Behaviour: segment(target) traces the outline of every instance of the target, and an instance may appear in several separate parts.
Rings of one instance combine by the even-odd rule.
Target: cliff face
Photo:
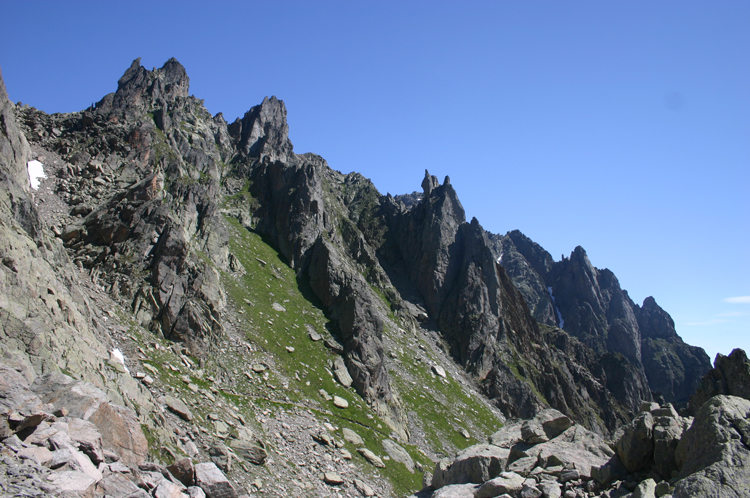
[[[230,125],[221,115],[211,116],[199,100],[188,94],[189,80],[183,67],[173,59],[151,72],[135,61],[118,82],[117,91],[83,112],[51,116],[29,107],[15,109],[6,99],[3,109],[5,132],[2,149],[5,217],[23,227],[30,240],[50,239],[53,256],[87,273],[108,297],[129,308],[137,324],[186,347],[195,357],[208,360],[226,340],[226,325],[239,315],[229,303],[225,278],[244,272],[237,251],[230,251],[230,218],[271,244],[294,271],[299,287],[325,313],[346,370],[356,391],[401,440],[410,439],[407,411],[395,385],[389,350],[395,342],[416,336],[435,337],[458,367],[505,415],[527,417],[550,405],[601,434],[613,430],[657,390],[669,400],[682,401],[708,368],[701,351],[681,342],[668,315],[651,300],[636,307],[610,271],[593,268],[581,247],[560,263],[518,231],[502,237],[487,233],[475,218],[468,223],[457,194],[447,177],[442,185],[426,172],[421,195],[382,196],[370,181],[355,173],[345,175],[330,169],[324,159],[313,154],[296,155],[289,140],[285,103],[271,96]],[[34,155],[48,153],[62,158],[55,170],[60,208],[47,212],[44,224],[29,199],[24,161],[31,156],[21,130],[33,139]],[[12,128],[16,114],[22,130]]]
[[[598,355],[609,358],[616,354],[619,365],[626,365],[631,374],[619,381],[624,385],[607,385],[613,393],[622,393],[617,397],[633,410],[638,408],[639,399],[649,399],[650,391],[670,402],[684,405],[710,367],[709,359],[702,349],[686,345],[677,334],[671,317],[649,296],[641,306],[634,304],[611,271],[594,268],[582,247],[576,247],[569,257],[557,262],[537,244],[517,230],[502,236],[492,236],[494,253],[509,273],[537,319],[542,323],[560,327],[587,345]],[[613,369],[612,363],[602,362],[603,368]],[[611,377],[622,377],[613,370]]]

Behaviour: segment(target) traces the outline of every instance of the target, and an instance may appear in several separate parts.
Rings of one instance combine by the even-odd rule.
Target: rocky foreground
[[[476,445],[463,450],[453,460],[445,459],[438,462],[431,478],[426,474],[425,489],[409,498],[573,498],[582,497],[633,498],[744,497],[750,495],[750,403],[746,393],[750,364],[743,350],[736,350],[728,357],[718,355],[715,368],[705,376],[698,392],[690,400],[695,416],[680,416],[671,404],[643,403],[637,417],[617,431],[613,439],[607,440],[575,423],[555,409],[544,410],[531,420],[510,422],[490,437],[488,444]]]
[[[443,459],[436,464],[433,474],[424,473],[426,488],[411,498],[572,498],[583,497],[631,498],[743,497],[750,491],[750,400],[733,394],[714,394],[697,408],[694,416],[680,416],[671,404],[643,403],[640,413],[608,441],[554,409],[544,410],[531,420],[511,421],[491,436],[487,444],[470,446],[452,459]],[[111,402],[105,393],[91,384],[57,372],[34,378],[32,372],[14,369],[0,362],[0,490],[3,496],[118,497],[194,497],[223,498],[251,496],[233,486],[220,468],[238,456],[260,465],[268,454],[262,445],[240,444],[224,455],[216,453],[211,461],[196,463],[190,458],[177,459],[168,467],[147,461],[148,442],[133,410]],[[745,388],[743,381],[750,373],[750,364],[742,350],[735,350],[729,357],[718,357],[717,367],[705,377],[702,392],[692,398],[697,403],[707,391],[736,392]],[[390,455],[414,471],[414,461],[394,442]],[[329,487],[344,484],[345,479],[335,472],[325,472],[322,478]],[[354,488],[364,497],[376,495],[371,486],[354,478]],[[190,409],[173,399],[172,410],[185,416]],[[320,444],[335,447],[335,441],[326,434],[318,434]],[[344,430],[344,439],[356,441],[357,433]],[[376,454],[368,455],[374,465],[385,466]],[[725,378],[727,370],[736,374]]]
[[[194,464],[189,458],[179,460],[167,468],[147,461],[148,443],[133,410],[111,403],[104,392],[87,382],[77,381],[63,374],[53,373],[37,378],[31,383],[20,372],[0,363],[0,489],[1,496],[118,497],[215,497],[228,498],[240,496],[219,468],[212,462]]]

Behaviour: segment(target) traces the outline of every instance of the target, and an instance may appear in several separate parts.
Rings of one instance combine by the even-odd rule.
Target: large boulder
[[[745,497],[750,487],[750,400],[732,396],[717,395],[702,405],[696,414],[693,424],[684,434],[677,447],[676,460],[681,469],[673,496],[679,498],[702,496],[733,498]]]
[[[617,454],[629,472],[636,472],[645,468],[649,463],[653,457],[654,445],[653,438],[654,418],[650,412],[642,412],[629,424],[625,426],[622,436],[617,440],[616,447]]]
[[[509,494],[514,496],[522,490],[524,481],[523,477],[513,472],[502,472],[499,476],[484,483],[478,488],[474,494],[475,498],[490,498],[505,494]]]
[[[510,453],[510,450],[492,445],[483,444],[471,446],[460,452],[452,462],[445,460],[438,462],[433,473],[432,486],[437,489],[451,484],[482,483],[495,477],[505,471]]]
[[[239,498],[238,494],[226,477],[215,464],[210,463],[202,463],[195,465],[195,482],[205,493],[208,498]]]
[[[557,410],[553,409],[546,409],[537,414],[533,419],[525,421],[521,426],[521,436],[524,441],[532,444],[543,443],[555,438],[566,430],[572,425],[572,421],[566,416]]]
[[[132,409],[111,403],[104,392],[88,382],[78,381],[60,373],[52,373],[36,379],[30,388],[39,395],[45,403],[51,403],[55,410],[65,410],[71,418],[80,418],[93,424],[101,435],[102,448],[111,450],[118,454],[125,465],[137,466],[144,462],[148,451],[148,443],[137,417]],[[92,426],[75,422],[74,427],[74,434],[80,434],[79,445],[83,445],[83,451],[94,454],[96,460],[102,457]]]
[[[391,439],[383,439],[382,444],[383,448],[393,461],[403,463],[409,472],[414,473],[415,464],[412,458],[406,450]]]
[[[614,455],[613,451],[600,436],[580,426],[575,425],[555,438],[545,443],[539,444],[527,450],[526,453],[537,456],[537,465],[546,468],[561,466],[567,469],[574,469],[578,471],[579,475],[588,478],[592,477],[592,468],[603,466],[610,462]]]

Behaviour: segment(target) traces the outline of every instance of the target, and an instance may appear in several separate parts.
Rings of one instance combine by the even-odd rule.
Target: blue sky
[[[418,190],[425,168],[442,180],[448,174],[468,214],[495,234],[518,228],[559,259],[581,244],[596,267],[611,269],[637,304],[651,294],[672,316],[682,337],[713,355],[739,347],[750,350],[750,18],[750,2],[629,1],[591,2],[556,1],[454,2],[5,2],[0,28],[0,64],[10,97],[51,113],[81,110],[115,89],[117,80],[137,56],[148,69],[175,57],[187,68],[193,92],[212,113],[223,112],[229,122],[271,94],[285,101],[289,114],[290,136],[297,152],[316,152],[341,172],[357,171],[372,179],[380,192],[396,194]]]

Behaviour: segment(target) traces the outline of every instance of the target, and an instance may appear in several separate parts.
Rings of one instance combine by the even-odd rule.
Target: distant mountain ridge
[[[676,332],[673,320],[656,302],[653,297],[646,298],[642,306],[634,304],[611,271],[593,268],[583,247],[577,246],[570,256],[556,263],[544,249],[517,230],[500,237],[489,233],[494,253],[501,265],[507,269],[516,287],[520,290],[538,322],[553,326],[564,326],[564,330],[580,340],[599,353],[609,352],[622,354],[638,370],[637,374],[643,384],[666,401],[684,406],[695,391],[702,377],[710,368],[710,360],[703,349],[685,344]]]

